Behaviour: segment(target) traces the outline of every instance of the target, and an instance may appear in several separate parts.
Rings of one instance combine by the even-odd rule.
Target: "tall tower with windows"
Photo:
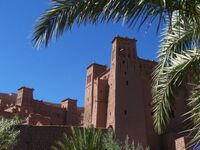
[[[124,37],[115,37],[112,42],[112,52],[110,69],[106,70],[105,66],[97,64],[92,64],[88,67],[87,72],[85,99],[84,125],[95,125],[93,127],[112,128],[116,134],[117,138],[120,140],[125,140],[126,136],[128,135],[130,139],[133,139],[135,143],[141,143],[150,146],[151,149],[161,149],[164,147],[168,147],[168,149],[173,149],[174,145],[175,136],[183,126],[182,119],[180,117],[187,109],[185,101],[187,94],[185,90],[180,92],[177,96],[177,101],[174,107],[176,110],[172,114],[172,118],[171,122],[167,128],[166,133],[161,136],[163,137],[157,135],[154,130],[152,115],[153,116],[151,102],[152,102],[151,87],[152,72],[157,63],[155,61],[145,60],[138,57],[136,49],[136,40]]]
[[[116,134],[117,134],[119,139],[125,139],[127,134],[130,138],[134,137],[135,142],[141,142],[145,144],[147,143],[146,139],[146,133],[145,110],[145,100],[143,96],[145,92],[142,88],[143,80],[143,76],[140,70],[140,62],[138,59],[136,51],[136,40],[127,38],[115,37],[112,42],[112,54],[110,71],[109,88],[108,106],[107,113],[107,127],[112,127]]]
[[[22,87],[18,89],[18,93],[16,103],[16,105],[23,106],[31,106],[33,99],[33,93],[34,89],[32,88]]]
[[[106,67],[105,65],[101,65],[94,63],[90,65],[89,65],[87,69],[86,81],[85,94],[85,102],[84,117],[84,121],[83,121],[85,126],[87,126],[92,125],[92,121],[94,105],[95,99],[94,90],[95,82],[95,78],[97,77],[101,74],[106,71]]]

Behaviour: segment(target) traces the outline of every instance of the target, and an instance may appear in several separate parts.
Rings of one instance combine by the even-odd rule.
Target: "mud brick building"
[[[154,132],[151,105],[152,98],[151,93],[151,75],[156,64],[156,62],[142,59],[137,56],[136,44],[136,40],[122,37],[115,37],[112,42],[112,48],[111,65],[109,69],[104,65],[94,63],[88,66],[87,73],[85,91],[85,101],[84,124],[86,126],[92,125],[96,127],[107,128],[112,128],[115,132],[118,138],[123,140],[127,135],[137,143],[138,142],[148,145],[154,150],[167,149],[171,150],[175,149],[175,139],[181,136],[179,133],[183,128],[184,126],[182,122],[183,118],[179,117],[186,111],[186,102],[187,92],[185,91],[181,92],[177,97],[176,110],[172,115],[172,120],[165,134],[159,136]]]
[[[15,115],[17,115],[22,119],[22,123],[24,124],[33,125],[71,125],[78,126],[82,125],[83,113],[83,108],[77,107],[77,100],[72,99],[68,98],[62,101],[61,102],[60,104],[56,104],[47,102],[41,100],[37,100],[33,98],[33,93],[34,89],[25,87],[22,87],[18,89],[18,93],[16,94],[14,93],[10,94],[0,93],[0,115],[9,118]]]

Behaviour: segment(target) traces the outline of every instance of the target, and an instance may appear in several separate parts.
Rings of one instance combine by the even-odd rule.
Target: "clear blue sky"
[[[34,49],[31,42],[31,36],[33,29],[33,27],[39,17],[45,9],[49,8],[50,4],[48,0],[12,0],[14,1],[0,0],[0,18],[1,16],[0,30],[0,92],[10,93],[17,92],[17,89],[22,86],[32,87],[35,89],[34,94],[34,98],[58,103],[65,98],[69,97],[78,99],[78,105],[83,107],[84,101],[84,92],[86,68],[90,63],[95,62],[103,64],[110,65],[111,46],[111,42],[114,36],[119,35],[138,39],[137,45],[138,53],[140,57],[147,59],[156,59],[156,53],[159,43],[159,39],[155,32],[155,27],[152,27],[146,34],[145,29],[140,30],[128,28],[128,27],[121,24],[100,24],[95,26],[89,25],[78,27],[74,26],[73,30],[69,32],[65,32],[64,36],[57,41],[51,43],[49,47],[45,49]]]

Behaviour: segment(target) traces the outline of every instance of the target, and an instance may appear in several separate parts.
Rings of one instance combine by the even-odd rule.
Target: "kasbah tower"
[[[179,133],[184,125],[183,126],[181,116],[186,110],[186,104],[183,100],[187,96],[183,94],[179,94],[176,106],[176,111],[172,115],[172,120],[165,134],[159,136],[154,132],[153,124],[151,106],[152,97],[151,92],[151,82],[153,70],[157,63],[156,62],[142,59],[137,56],[136,45],[137,40],[128,38],[118,37],[113,38],[112,45],[111,65],[109,69],[104,65],[94,63],[88,66],[87,71],[85,91],[85,104],[84,121],[83,119],[84,126],[92,126],[99,128],[112,128],[119,139],[124,140],[128,134],[130,139],[134,139],[135,143],[141,143],[149,146],[154,150],[164,149],[169,150],[175,150],[175,141],[180,135]]]

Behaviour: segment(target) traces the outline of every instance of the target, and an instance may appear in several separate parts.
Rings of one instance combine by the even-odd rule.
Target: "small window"
[[[123,59],[122,63],[125,64],[125,61]]]
[[[91,82],[91,75],[88,75],[87,78],[87,84]]]
[[[113,129],[112,125],[109,125],[108,129],[114,130]]]
[[[127,79],[126,81],[126,85],[128,85],[129,84]]]
[[[128,72],[124,72],[125,76],[127,73]]]
[[[124,110],[124,115],[127,115],[127,110]]]

